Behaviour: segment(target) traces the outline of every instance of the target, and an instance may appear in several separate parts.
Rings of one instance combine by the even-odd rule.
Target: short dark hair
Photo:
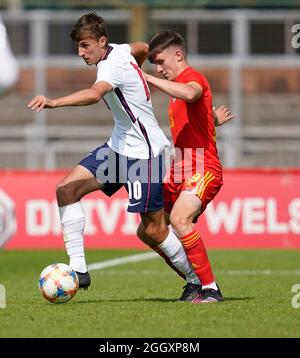
[[[107,37],[107,33],[106,26],[104,19],[96,14],[95,12],[90,12],[90,13],[83,15],[77,22],[72,29],[70,36],[75,43],[79,43],[82,39],[92,38],[98,40],[103,36]]]
[[[178,33],[177,33],[173,31],[162,31],[158,33],[149,41],[149,45],[148,58],[151,63],[153,63],[156,55],[161,52],[165,49],[172,46],[177,46],[181,47],[185,55],[186,51],[186,46],[184,38]]]

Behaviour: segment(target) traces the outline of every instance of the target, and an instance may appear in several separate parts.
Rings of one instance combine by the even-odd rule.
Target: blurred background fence
[[[300,22],[300,1],[179,1],[116,1],[27,1],[13,0],[0,3],[1,15],[6,26],[13,51],[20,65],[19,81],[11,92],[0,100],[0,168],[63,168],[71,167],[90,151],[108,138],[113,126],[111,114],[102,104],[85,107],[56,109],[35,114],[27,109],[27,102],[38,92],[54,98],[92,85],[95,78],[95,68],[88,68],[78,56],[69,36],[71,27],[82,14],[92,9],[107,20],[110,41],[120,43],[141,40],[147,40],[159,30],[172,29],[186,37],[190,63],[206,75],[212,87],[215,107],[226,103],[238,118],[231,123],[218,129],[218,145],[224,165],[230,167],[298,167],[300,162],[299,142],[300,138],[300,72],[299,49],[292,48],[292,26]],[[164,130],[168,133],[168,97],[152,89],[154,111]],[[148,71],[155,71],[147,62],[144,68]]]

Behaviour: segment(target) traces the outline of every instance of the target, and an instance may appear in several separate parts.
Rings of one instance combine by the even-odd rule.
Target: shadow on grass
[[[74,301],[74,304],[97,303],[122,302],[166,302],[178,302],[178,299],[157,298],[156,298],[138,298],[134,299],[108,299],[90,300],[86,300]]]
[[[254,300],[257,298],[253,297],[225,297],[224,300],[224,302],[231,301],[245,301]]]
[[[123,302],[159,302],[166,303],[175,302],[179,302],[178,299],[158,298],[138,298],[134,299],[112,299],[106,300],[108,299],[90,300],[84,300],[74,301],[73,304],[77,304],[96,303],[111,303],[116,302],[114,303]],[[225,297],[224,302],[233,301],[246,301],[253,300],[256,298],[254,297]]]

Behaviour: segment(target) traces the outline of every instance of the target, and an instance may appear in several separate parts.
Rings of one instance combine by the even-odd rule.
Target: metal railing
[[[243,121],[243,104],[242,71],[244,67],[263,68],[285,68],[290,67],[299,68],[300,64],[299,57],[296,51],[290,49],[291,27],[300,17],[300,11],[283,11],[277,12],[249,10],[221,11],[197,10],[154,10],[149,13],[149,20],[156,23],[182,23],[186,25],[186,37],[190,63],[195,66],[219,68],[227,68],[229,72],[229,106],[238,119],[219,129],[220,146],[225,166],[230,167],[235,167],[241,164],[244,152],[265,150],[269,152],[270,144],[266,142],[254,143],[252,139],[276,139],[283,135],[287,141],[290,135],[299,132],[299,128],[287,128],[283,126],[271,129],[263,126],[245,128]],[[77,11],[28,11],[24,12],[3,12],[2,16],[7,23],[16,22],[25,22],[29,24],[30,49],[29,54],[17,57],[21,68],[34,68],[35,85],[34,92],[47,94],[46,70],[49,66],[53,67],[57,66],[78,67],[83,65],[80,59],[73,55],[65,55],[57,56],[49,55],[48,49],[49,31],[49,23],[66,23],[75,22],[82,13]],[[23,129],[17,128],[1,127],[1,137],[8,139],[10,134],[14,132],[10,144],[7,142],[0,146],[0,153],[6,152],[10,149],[15,152],[26,150],[26,167],[31,168],[36,168],[36,155],[42,153],[45,159],[44,167],[55,167],[55,156],[58,151],[68,150],[77,151],[75,143],[70,141],[71,137],[77,138],[77,128],[67,127],[52,128],[47,125],[47,111],[43,111],[39,114],[33,114],[33,121]],[[256,56],[250,53],[249,46],[249,27],[251,21],[283,21],[285,25],[286,43],[286,52],[280,55]],[[231,37],[232,49],[231,54],[221,56],[213,55],[197,54],[197,45],[199,41],[197,29],[197,23],[208,22],[228,21],[231,25]],[[129,10],[102,11],[101,15],[111,24],[127,23],[131,21],[131,14]],[[296,143],[300,136],[297,136],[283,146],[283,150],[295,152],[299,149]],[[89,137],[93,143],[94,128],[86,128],[81,134],[87,139],[86,148]],[[51,140],[54,132],[57,139],[55,143]],[[23,138],[25,142],[16,141],[16,137]]]

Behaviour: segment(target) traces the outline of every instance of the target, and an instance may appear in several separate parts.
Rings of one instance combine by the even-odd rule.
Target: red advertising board
[[[300,248],[300,170],[226,170],[224,174],[224,185],[220,192],[201,217],[197,225],[208,248]],[[0,246],[6,249],[63,248],[58,210],[55,198],[55,191],[56,183],[67,173],[63,171],[40,171],[36,172],[14,171],[0,171]],[[108,198],[100,192],[91,193],[82,200],[86,218],[85,233],[85,243],[87,248],[145,248],[144,244],[139,241],[135,234],[139,219],[138,214],[127,213],[127,194],[125,190],[121,190],[112,197]]]

